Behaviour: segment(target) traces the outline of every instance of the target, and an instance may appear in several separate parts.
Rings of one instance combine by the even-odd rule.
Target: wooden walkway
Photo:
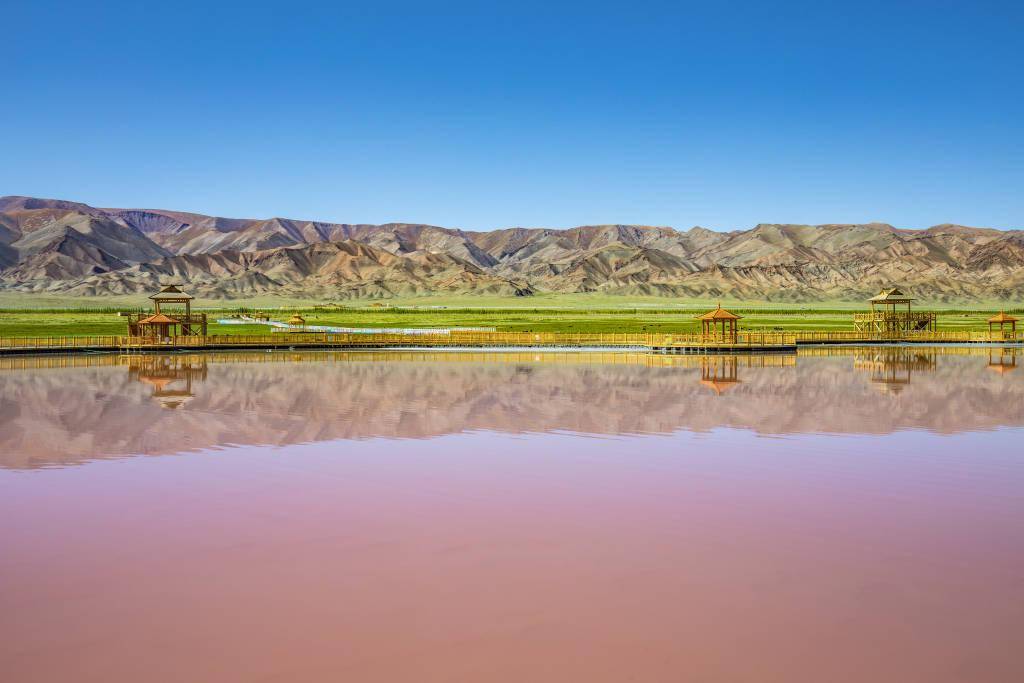
[[[542,333],[452,331],[446,334],[418,334],[312,333],[292,332],[261,335],[227,335],[185,336],[162,339],[150,337],[106,336],[74,337],[0,338],[0,354],[23,353],[109,352],[114,351],[125,353],[137,352],[246,349],[377,349],[508,349],[525,348],[548,349],[628,349],[669,353],[733,353],[796,352],[795,336],[790,333],[741,333],[733,340],[710,336],[678,334]]]
[[[940,331],[914,333],[895,338],[848,331],[740,332],[735,339],[695,334],[565,333],[489,332],[452,331],[426,334],[287,332],[259,335],[229,335],[183,336],[163,339],[151,337],[105,336],[25,337],[0,338],[0,355],[36,353],[79,353],[180,351],[326,349],[349,350],[421,349],[468,349],[491,350],[514,349],[603,349],[644,351],[662,354],[765,353],[795,353],[797,346],[848,344],[916,343],[923,344],[1024,344],[1024,332],[1002,333]]]
[[[859,331],[796,331],[794,334],[799,345],[844,344],[912,343],[929,344],[997,344],[1004,343],[1011,344],[1024,343],[1024,331],[1014,333],[993,331],[992,333],[981,331],[923,331],[911,332],[897,336],[891,336]]]

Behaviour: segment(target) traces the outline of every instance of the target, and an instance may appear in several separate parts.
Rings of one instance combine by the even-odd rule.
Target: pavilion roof
[[[169,317],[161,313],[159,314],[152,315],[139,321],[139,325],[152,324],[179,324],[178,320]]]
[[[1000,310],[1000,313],[988,319],[988,323],[1015,322],[1019,320],[1015,317],[1011,316]]]
[[[163,287],[160,292],[149,297],[152,300],[174,300],[181,301],[195,299],[181,289],[181,285],[171,284]]]
[[[301,316],[295,313],[288,321],[289,324],[305,324],[305,319]]]
[[[915,300],[905,294],[899,288],[893,287],[883,289],[875,296],[869,299],[870,302],[881,303],[905,303]]]
[[[722,308],[719,302],[717,309],[714,310],[696,317],[701,320],[737,320],[743,317],[735,314],[734,314]]]

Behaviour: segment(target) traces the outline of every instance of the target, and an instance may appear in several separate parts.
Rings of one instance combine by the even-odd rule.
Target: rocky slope
[[[160,280],[184,280],[200,296],[232,299],[261,293],[341,299],[446,293],[517,295],[544,292],[727,297],[789,301],[861,298],[892,282],[911,289],[919,297],[936,301],[1015,299],[1024,294],[1024,231],[941,225],[924,230],[902,230],[886,224],[759,225],[752,229],[722,233],[696,227],[684,232],[665,227],[615,225],[578,227],[566,230],[516,228],[474,232],[417,224],[342,224],[285,219],[232,219],[166,210],[97,208],[75,202],[6,196],[0,199],[0,290],[98,295],[151,291]]]

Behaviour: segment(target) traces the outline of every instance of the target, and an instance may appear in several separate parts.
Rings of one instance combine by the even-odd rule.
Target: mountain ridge
[[[910,288],[919,297],[943,302],[1019,298],[1024,292],[1024,231],[942,224],[912,231],[883,223],[805,225],[761,223],[748,230],[718,232],[697,226],[687,229],[627,224],[587,225],[565,229],[516,227],[477,232],[418,223],[352,224],[282,218],[237,219],[164,209],[100,208],[73,201],[17,196],[0,197],[0,291],[97,296],[147,292],[166,279],[182,280],[204,298],[234,299],[259,294],[349,299],[448,294],[528,295],[537,292],[672,296],[708,296],[785,301],[859,299],[890,283]]]

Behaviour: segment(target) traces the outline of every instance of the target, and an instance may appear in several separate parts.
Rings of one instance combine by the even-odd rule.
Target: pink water
[[[94,364],[84,368],[0,368],[0,680],[7,681],[986,681],[1020,681],[1024,675],[1024,448],[1024,379],[976,354],[880,358],[848,349],[835,357],[800,357],[795,364],[760,367],[756,362],[689,359],[653,366],[638,358],[505,356],[219,357]],[[711,368],[731,373],[729,383],[709,381]]]

